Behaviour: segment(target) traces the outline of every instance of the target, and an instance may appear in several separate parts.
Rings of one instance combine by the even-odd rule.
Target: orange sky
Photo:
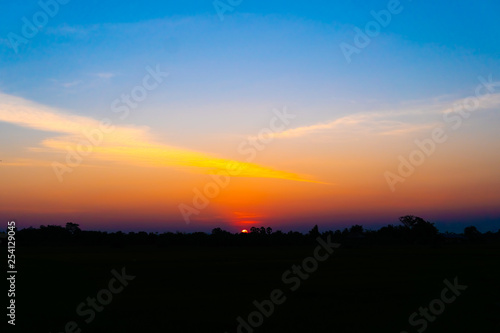
[[[1,168],[2,191],[0,208],[3,218],[18,218],[22,226],[37,226],[41,223],[63,224],[68,221],[79,223],[85,228],[181,230],[208,230],[213,227],[223,226],[232,231],[261,225],[284,229],[305,228],[315,223],[331,226],[357,222],[365,224],[395,223],[397,217],[404,214],[421,215],[431,220],[449,212],[496,214],[500,197],[498,169],[500,160],[493,150],[498,147],[495,131],[485,123],[497,115],[487,111],[469,122],[475,126],[484,125],[481,134],[465,124],[459,137],[443,123],[406,132],[405,125],[395,125],[403,130],[396,134],[379,132],[371,119],[369,129],[364,128],[363,121],[351,123],[347,134],[327,126],[317,131],[309,129],[299,135],[288,136],[286,130],[276,134],[251,157],[241,154],[237,147],[249,139],[235,134],[233,154],[216,154],[217,147],[210,153],[203,153],[158,143],[147,129],[119,126],[87,155],[80,154],[81,162],[72,166],[66,162],[67,147],[77,150],[75,143],[82,139],[80,132],[100,126],[96,121],[87,117],[75,118],[71,115],[10,96],[13,103],[1,105],[0,119],[14,127],[22,126],[47,135],[42,141],[34,141],[3,157]],[[396,184],[394,193],[383,176],[386,171],[397,174],[399,155],[408,157],[415,148],[414,138],[421,140],[429,137],[436,126],[448,128],[449,141],[436,145],[436,152],[430,156],[403,182]],[[227,178],[229,161],[240,161],[236,165],[244,170]],[[72,170],[61,174],[54,171],[54,162]],[[206,199],[198,199],[198,207],[193,203],[196,193],[203,193]],[[39,120],[32,122],[32,114],[41,115]],[[223,173],[217,182],[213,175]]]

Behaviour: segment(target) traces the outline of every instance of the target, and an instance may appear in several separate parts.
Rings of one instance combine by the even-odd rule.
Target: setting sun
[[[401,0],[315,1],[214,0],[178,1],[134,0],[46,0],[0,1],[0,245],[8,281],[3,318],[14,332],[255,332],[292,333],[336,331],[345,332],[500,332],[500,268],[500,190],[500,33],[498,0],[424,1]],[[44,263],[51,263],[51,272],[37,274]]]

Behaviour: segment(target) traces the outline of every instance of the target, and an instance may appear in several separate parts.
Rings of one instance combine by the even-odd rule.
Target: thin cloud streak
[[[133,165],[152,166],[188,167],[197,172],[208,173],[226,171],[229,165],[241,169],[240,173],[233,176],[246,177],[272,178],[307,182],[320,183],[294,173],[269,168],[255,164],[219,158],[202,153],[182,148],[167,145],[154,141],[147,127],[121,126],[115,126],[111,132],[103,135],[103,141],[92,147],[92,153],[84,158],[112,161],[122,161]],[[72,147],[88,141],[89,133],[95,133],[101,126],[100,122],[92,118],[67,114],[34,103],[21,98],[0,93],[0,121],[6,122],[29,128],[45,131],[62,133],[66,135],[49,138],[42,141],[42,148],[35,151],[42,152],[67,152],[68,147]]]
[[[432,104],[418,106],[413,106],[405,110],[365,113],[360,113],[353,115],[342,117],[332,121],[294,128],[274,134],[274,138],[294,138],[308,136],[318,134],[335,133],[347,130],[351,133],[358,132],[363,132],[364,134],[383,135],[400,135],[429,129],[434,127],[438,124],[435,119],[422,123],[421,117],[426,116],[436,117],[443,113],[456,112],[465,109],[469,98],[465,98],[449,102],[436,101]],[[478,107],[474,110],[489,110],[500,106],[500,94],[492,94],[478,97]],[[397,119],[407,117],[414,117],[418,115],[420,123],[411,122]]]

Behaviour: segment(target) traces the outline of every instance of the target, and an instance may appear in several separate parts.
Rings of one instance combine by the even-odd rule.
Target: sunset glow
[[[124,19],[109,8],[94,19],[81,4],[70,3],[36,36],[13,46],[9,33],[21,34],[23,16],[34,9],[20,4],[10,18],[6,17],[0,41],[2,60],[0,67],[0,179],[3,190],[0,196],[0,218],[17,220],[20,227],[76,222],[84,229],[170,231],[208,231],[216,227],[244,233],[252,227],[307,231],[316,223],[322,228],[342,228],[358,223],[373,227],[397,222],[399,215],[416,214],[436,223],[439,228],[461,229],[472,222],[483,230],[494,230],[500,220],[500,141],[498,126],[500,119],[500,65],[497,35],[483,32],[499,30],[490,23],[468,32],[458,21],[427,15],[425,25],[404,10],[365,47],[355,46],[357,28],[370,23],[372,6],[353,8],[347,3],[284,8],[270,3],[264,14],[248,3],[221,18],[214,12],[181,10],[171,3]],[[430,4],[412,4],[416,11],[436,13]],[[454,32],[453,39],[435,27],[443,22]],[[358,51],[346,54],[346,44],[353,45]],[[355,10],[360,16],[349,16]]]

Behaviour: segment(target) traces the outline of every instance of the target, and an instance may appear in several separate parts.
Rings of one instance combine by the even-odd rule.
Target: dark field
[[[500,246],[446,245],[439,248],[417,247],[363,248],[339,248],[304,281],[296,291],[289,290],[295,283],[283,283],[282,274],[294,265],[300,265],[304,258],[312,256],[316,246],[290,247],[218,247],[164,249],[152,248],[111,248],[39,247],[17,248],[17,305],[16,332],[65,332],[66,323],[74,320],[79,328],[69,328],[68,332],[153,332],[237,332],[237,316],[245,318],[256,309],[252,302],[269,299],[271,291],[281,288],[286,298],[283,304],[275,306],[274,313],[253,332],[417,332],[423,325],[411,326],[408,321],[410,315],[421,307],[428,307],[431,301],[441,297],[445,278],[452,282],[456,276],[459,284],[468,286],[453,302],[445,305],[444,312],[427,325],[426,332],[500,332]],[[135,278],[100,311],[90,323],[84,323],[90,315],[80,316],[76,313],[77,306],[107,287],[113,277],[111,269],[121,272],[123,266]]]

